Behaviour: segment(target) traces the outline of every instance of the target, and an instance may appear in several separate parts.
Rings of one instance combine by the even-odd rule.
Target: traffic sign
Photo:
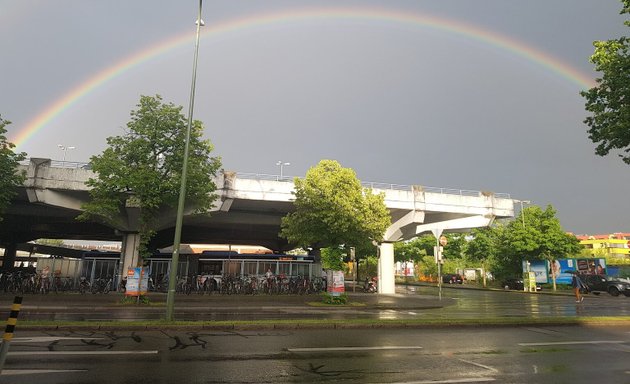
[[[441,236],[439,239],[439,241],[440,245],[445,246],[446,246],[448,241],[446,237],[445,236]]]

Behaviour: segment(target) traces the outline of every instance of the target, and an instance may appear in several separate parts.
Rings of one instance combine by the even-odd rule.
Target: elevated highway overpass
[[[137,262],[137,222],[138,214],[137,209],[130,205],[121,215],[121,222],[116,228],[97,222],[80,222],[75,219],[81,212],[81,205],[89,199],[89,189],[84,183],[95,174],[90,170],[47,159],[33,158],[19,168],[26,171],[27,179],[0,222],[0,240],[5,246],[5,259],[18,244],[41,238],[123,241],[124,267]],[[278,251],[290,249],[290,245],[279,236],[281,218],[293,209],[293,180],[276,176],[223,172],[216,177],[217,196],[212,213],[192,215],[192,206],[184,217],[181,243],[190,243],[259,245]],[[392,226],[386,231],[380,251],[381,288],[386,292],[393,292],[393,242],[403,239],[409,239],[428,231],[459,231],[488,225],[495,219],[514,217],[514,202],[509,195],[497,193],[375,183],[363,183],[377,193],[384,193],[386,205],[392,217]],[[160,217],[157,234],[150,246],[157,248],[172,245],[176,211],[165,210]]]

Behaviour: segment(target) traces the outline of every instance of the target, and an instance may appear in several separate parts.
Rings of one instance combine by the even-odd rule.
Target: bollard
[[[14,331],[17,323],[17,319],[20,309],[22,301],[22,296],[15,296],[9,317],[7,323],[0,348],[0,375],[2,372],[8,351],[10,342],[13,336]]]

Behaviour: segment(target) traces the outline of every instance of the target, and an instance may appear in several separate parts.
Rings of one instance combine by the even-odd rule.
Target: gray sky
[[[515,198],[555,207],[565,230],[579,233],[630,232],[627,215],[630,211],[630,169],[615,156],[599,158],[586,134],[584,101],[578,92],[597,76],[588,60],[593,40],[615,38],[628,33],[619,12],[622,4],[617,0],[526,0],[287,1],[205,0],[203,14],[205,25],[201,39],[194,117],[202,121],[226,169],[241,172],[278,174],[277,160],[291,162],[283,174],[301,176],[322,159],[334,159],[356,171],[360,180],[509,193]],[[66,152],[66,160],[85,161],[105,148],[105,137],[120,135],[141,95],[162,95],[165,100],[188,108],[197,1],[117,0],[100,1],[78,0],[0,0],[0,115],[12,122],[7,136],[31,157],[63,158],[58,144],[77,147]],[[120,71],[121,65],[150,48],[187,35],[183,43]],[[116,73],[105,81],[94,80],[108,71]],[[22,134],[35,126],[35,132],[26,140]],[[45,122],[34,123],[41,116],[49,116]]]

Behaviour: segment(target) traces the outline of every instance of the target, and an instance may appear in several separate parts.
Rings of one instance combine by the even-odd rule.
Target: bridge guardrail
[[[438,187],[422,186],[422,190],[426,192],[452,195],[467,196],[475,197],[484,194],[480,191],[456,189],[450,188]],[[283,182],[292,182],[295,176],[283,176],[270,174],[248,173],[237,172],[236,175],[238,178],[258,180],[263,180]],[[375,182],[361,182],[362,186],[367,188],[389,190],[409,191],[413,190],[413,186],[409,185]],[[75,168],[89,169],[89,163],[51,160],[51,167],[66,168]],[[494,196],[499,198],[512,199],[509,193],[494,193]],[[23,165],[28,165],[29,161],[25,161]]]
[[[433,193],[453,195],[477,197],[483,194],[481,191],[456,189],[450,188],[422,186],[423,191]],[[265,180],[291,182],[295,178],[292,176],[283,176],[266,174],[248,173],[241,173],[237,172],[236,176],[244,179]],[[413,186],[378,182],[361,182],[362,186],[367,188],[389,190],[393,190],[408,191],[413,190]],[[510,194],[506,193],[494,193],[495,197],[510,199]]]

